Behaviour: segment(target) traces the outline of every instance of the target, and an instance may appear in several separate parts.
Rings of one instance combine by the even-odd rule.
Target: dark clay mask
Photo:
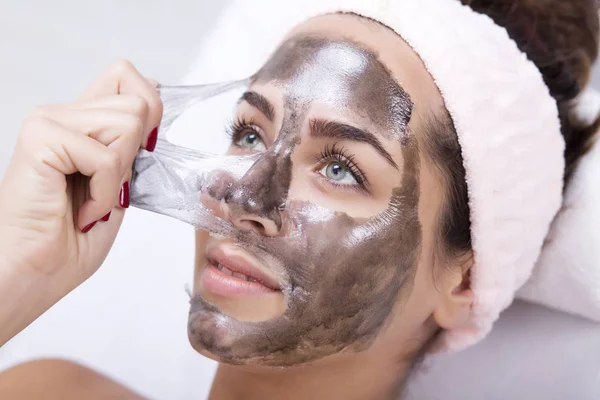
[[[215,234],[233,239],[239,247],[260,261],[277,276],[284,295],[286,308],[282,315],[262,322],[244,322],[227,315],[198,294],[192,298],[189,325],[189,337],[195,348],[210,352],[224,362],[239,364],[256,363],[265,365],[284,366],[306,363],[341,351],[359,351],[369,346],[385,324],[393,308],[403,293],[408,293],[416,269],[421,241],[421,229],[418,217],[419,187],[419,157],[416,142],[406,134],[413,104],[409,97],[372,53],[349,41],[331,41],[309,38],[292,38],[281,45],[268,62],[251,80],[253,84],[275,86],[283,97],[282,122],[275,142],[265,151],[255,155],[211,157],[161,141],[154,154],[142,153],[136,163],[132,188],[132,204],[175,217]],[[384,137],[402,142],[402,163],[396,176],[395,187],[386,210],[367,218],[353,218],[346,214],[287,196],[293,179],[293,153],[305,140],[302,127],[309,124],[309,110],[319,106],[352,114],[365,121]],[[254,230],[239,229],[212,214],[199,197],[214,203],[226,203],[233,217],[253,215],[272,222],[279,234],[267,237]]]

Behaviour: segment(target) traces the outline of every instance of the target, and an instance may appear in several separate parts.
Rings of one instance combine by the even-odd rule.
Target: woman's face
[[[194,295],[190,312],[189,333],[191,343],[198,351],[227,363],[284,366],[304,363],[338,354],[375,353],[401,347],[403,342],[416,342],[431,334],[432,320],[443,306],[444,296],[433,285],[436,221],[443,195],[442,185],[418,142],[420,127],[428,114],[444,107],[435,85],[416,54],[392,31],[350,15],[327,15],[306,22],[292,31],[253,79],[249,89],[240,100],[232,128],[230,154],[256,154],[257,161],[239,181],[221,176],[202,201],[240,230],[239,241],[221,239],[198,230]]]

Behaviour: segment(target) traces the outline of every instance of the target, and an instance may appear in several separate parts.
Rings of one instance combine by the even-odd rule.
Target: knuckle
[[[50,114],[52,108],[48,105],[38,105],[30,110],[26,118],[27,119],[35,119],[40,117],[44,117]]]
[[[120,172],[121,168],[121,160],[119,156],[116,152],[108,151],[104,157],[101,163],[101,167],[108,172],[116,174]]]
[[[38,135],[47,127],[48,123],[48,119],[42,114],[36,113],[30,113],[25,119],[23,123],[23,127],[21,132],[21,136],[27,138]]]
[[[118,75],[122,75],[133,70],[135,70],[135,68],[131,62],[127,60],[124,59],[120,59],[116,61],[109,67],[109,69],[113,74]]]
[[[154,109],[156,110],[157,116],[160,123],[160,119],[162,119],[163,111],[163,104],[158,94],[159,93],[157,93],[154,100]]]
[[[142,132],[144,128],[144,123],[140,117],[136,115],[129,115],[126,120],[124,125],[124,130],[128,133],[137,135],[141,135]]]
[[[142,117],[146,117],[149,111],[149,106],[148,102],[144,99],[140,97],[136,96],[132,96],[131,99],[132,107],[135,114]]]
[[[17,139],[17,147],[25,149],[30,152],[36,151],[44,147],[44,143],[47,143],[53,139],[50,138],[55,137],[54,128],[50,120],[43,115],[35,114],[27,117],[23,122],[22,128]]]
[[[160,95],[158,91],[154,91],[151,96],[150,99],[151,105],[153,112],[157,113],[159,117],[162,116],[163,112],[163,103],[160,97]]]

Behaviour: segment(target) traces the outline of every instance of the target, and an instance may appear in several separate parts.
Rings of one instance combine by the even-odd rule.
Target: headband
[[[561,134],[557,106],[538,69],[518,48],[505,29],[497,25],[489,18],[454,0],[398,0],[373,2],[353,9],[358,14],[376,19],[391,28],[405,40],[421,58],[437,85],[454,122],[462,152],[468,189],[474,262],[471,272],[471,287],[475,296],[470,318],[464,326],[444,332],[439,343],[441,350],[459,350],[477,342],[487,334],[502,310],[510,305],[517,291],[531,275],[553,218],[561,206],[564,168],[564,141]]]

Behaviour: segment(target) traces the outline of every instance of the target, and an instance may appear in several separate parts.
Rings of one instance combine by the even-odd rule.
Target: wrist
[[[6,256],[0,256],[0,347],[32,322],[63,296],[58,295],[50,283],[48,277],[19,267]]]

